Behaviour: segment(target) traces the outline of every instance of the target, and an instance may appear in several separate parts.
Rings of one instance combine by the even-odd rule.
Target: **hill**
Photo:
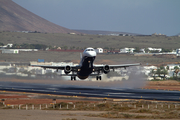
[[[0,31],[36,31],[40,32],[57,33],[78,33],[78,32],[62,27],[48,21],[42,18],[27,10],[15,3],[11,0],[0,0]]]

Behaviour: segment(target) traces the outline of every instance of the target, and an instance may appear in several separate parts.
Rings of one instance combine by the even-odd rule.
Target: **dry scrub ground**
[[[175,90],[180,91],[180,82],[173,80],[168,80],[166,81],[149,81],[145,87],[143,88],[150,89],[154,89],[169,90]]]
[[[0,103],[0,120],[23,120],[27,119],[40,120],[47,120],[51,119],[58,120],[90,120],[95,119],[99,120],[114,119],[180,119],[180,102],[168,102],[152,101],[134,100],[117,102],[113,102],[113,100],[106,101],[97,100],[99,101],[86,101],[79,99],[75,99],[75,100],[71,97],[64,98],[60,99],[56,99],[56,105],[53,100],[49,98],[44,98],[38,97],[42,95],[35,94],[19,93],[13,93],[2,91],[1,90],[0,95],[1,102]],[[143,88],[150,89],[163,89],[176,90],[180,90],[180,83],[176,81],[151,81]],[[34,81],[24,80],[13,80],[13,82],[34,82],[38,83],[42,81],[38,80]],[[4,106],[3,104],[4,101]],[[47,82],[48,85],[48,81]]]
[[[31,94],[27,95],[22,95],[19,93],[6,93],[6,95],[3,91],[0,96],[1,100],[2,100],[0,104],[0,119],[4,120],[9,119],[13,120],[36,119],[34,120],[58,119],[69,120],[70,118],[76,120],[83,120],[81,119],[88,120],[95,119],[99,120],[110,119],[180,119],[180,103],[178,102],[170,102],[156,101],[134,100],[124,100],[117,102],[113,102],[113,100],[103,101],[84,101],[80,99],[78,100],[72,100],[67,97],[68,98],[58,99],[56,100],[56,104],[54,104],[52,99],[42,99],[38,98],[38,94],[36,94],[36,96]],[[17,102],[12,102],[15,101]],[[3,104],[4,101],[4,106]]]

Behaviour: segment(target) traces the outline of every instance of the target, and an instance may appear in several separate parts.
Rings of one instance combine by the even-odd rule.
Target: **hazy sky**
[[[97,30],[113,31],[126,32],[146,34],[159,33],[165,34],[169,36],[174,35],[180,33],[180,0],[12,0],[15,2],[30,11],[52,22],[64,27],[71,29]]]

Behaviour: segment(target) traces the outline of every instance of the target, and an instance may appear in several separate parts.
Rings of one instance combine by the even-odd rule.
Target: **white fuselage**
[[[90,48],[88,48],[84,50],[80,64],[80,69],[77,74],[77,76],[81,79],[86,79],[93,71],[93,63],[95,59],[96,55],[96,51],[92,48],[88,47]]]

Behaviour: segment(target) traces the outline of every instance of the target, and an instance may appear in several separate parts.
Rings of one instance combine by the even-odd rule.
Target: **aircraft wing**
[[[139,63],[135,63],[133,64],[126,64],[114,65],[109,65],[110,69],[117,68],[119,68],[124,67],[124,68],[132,66],[139,66],[141,64]]]
[[[124,68],[132,66],[138,66],[142,64],[139,63],[136,63],[132,64],[126,64],[112,65],[94,65],[95,72],[96,71],[105,69],[104,68],[104,67],[108,67],[109,69],[122,68],[123,67]]]
[[[80,66],[78,65],[73,66],[69,65],[63,66],[59,66],[45,65],[31,65],[29,66],[37,67],[41,67],[45,69],[48,68],[52,69],[56,69],[59,70],[57,69],[63,70],[68,66],[70,66],[72,70],[72,71],[76,72],[79,67],[80,69]]]

